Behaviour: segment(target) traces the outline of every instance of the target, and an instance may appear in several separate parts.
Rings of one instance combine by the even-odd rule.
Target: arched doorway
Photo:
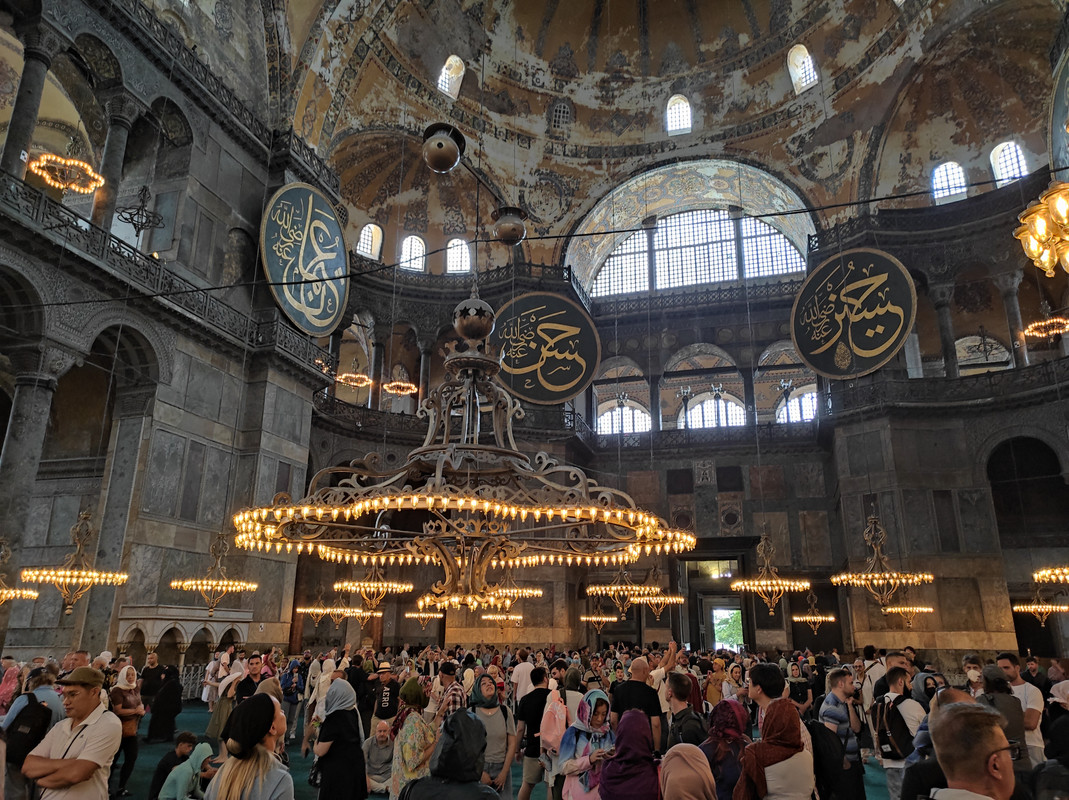
[[[177,628],[172,627],[163,634],[155,651],[158,655],[159,663],[163,665],[172,665],[177,666],[179,662],[179,655],[178,644],[182,639],[181,634]]]
[[[187,650],[185,662],[186,666],[191,664],[198,665],[207,664],[211,659],[211,635],[207,628],[201,628],[193,637]]]

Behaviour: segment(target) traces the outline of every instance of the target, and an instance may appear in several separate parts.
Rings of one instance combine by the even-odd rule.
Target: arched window
[[[552,128],[557,129],[561,129],[567,127],[572,121],[573,114],[571,105],[566,100],[559,100],[552,105],[550,123]]]
[[[932,185],[933,197],[937,203],[951,201],[964,198],[966,194],[966,184],[964,171],[957,162],[949,161],[937,166],[933,172],[932,179]]]
[[[632,235],[614,249],[598,273],[593,288],[594,296],[601,296],[649,291],[649,275],[647,253],[646,234],[641,231]]]
[[[596,422],[596,432],[600,435],[637,433],[648,432],[651,427],[651,416],[644,408],[632,405],[616,405],[600,414]]]
[[[806,47],[800,44],[792,47],[788,54],[787,60],[788,70],[797,96],[814,85],[818,82],[818,76],[814,62]]]
[[[744,217],[741,221],[743,273],[746,278],[764,277],[806,270],[806,261],[783,234],[762,221]]]
[[[448,242],[447,249],[447,273],[465,273],[471,271],[471,252],[468,242],[460,238],[454,238]]]
[[[691,132],[691,107],[689,102],[682,94],[676,94],[669,98],[666,109],[666,130],[671,135]]]
[[[368,223],[361,230],[357,245],[357,254],[376,260],[380,257],[383,236],[382,228],[376,224],[372,223]]]
[[[723,395],[704,394],[696,397],[690,404],[686,414],[685,427],[691,429],[743,426],[747,424],[747,416],[745,408],[737,399]],[[684,427],[683,415],[681,411],[677,427]]]
[[[402,243],[400,268],[415,271],[423,271],[425,268],[425,259],[426,249],[423,241],[419,236],[412,235],[405,238]]]
[[[781,403],[776,412],[776,423],[792,423],[810,421],[817,417],[818,397],[815,386],[811,385],[801,388],[788,399]]]
[[[438,78],[437,89],[454,100],[458,97],[465,70],[464,62],[456,55],[450,55],[443,66]]]
[[[991,153],[991,164],[998,186],[1002,186],[1020,178],[1024,177],[1028,174],[1023,152],[1017,143],[1013,141],[1006,141],[996,146]]]

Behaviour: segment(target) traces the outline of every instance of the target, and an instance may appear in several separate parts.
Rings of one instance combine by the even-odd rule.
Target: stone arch
[[[229,627],[224,631],[216,645],[216,650],[223,650],[231,644],[237,646],[241,644],[241,633],[233,627]]]
[[[78,33],[74,40],[74,50],[89,69],[94,91],[98,93],[123,86],[123,71],[119,60],[109,46],[97,36],[88,32]]]
[[[734,357],[720,346],[706,342],[698,342],[679,349],[667,360],[661,382],[660,399],[664,427],[677,425],[684,407],[692,408],[704,398],[712,394],[741,399],[745,397],[745,388],[742,373]],[[691,393],[688,397],[681,395],[689,389]],[[713,387],[719,387],[719,392],[714,392]]]
[[[1003,551],[1065,546],[1064,523],[1069,514],[1069,494],[1066,490],[1065,466],[1056,449],[1043,439],[1031,436],[1005,437],[991,452],[985,467],[1000,544]]]
[[[120,639],[120,643],[125,643],[125,653],[131,658],[132,662],[139,670],[145,663],[147,655],[146,636],[144,632],[139,626],[135,626],[129,633]]]
[[[712,360],[718,360],[737,367],[736,359],[724,349],[714,344],[702,342],[698,342],[681,348],[671,355],[665,365],[663,372],[667,373],[684,369],[696,369],[710,365],[705,362]]]
[[[646,378],[646,374],[635,360],[627,356],[614,356],[602,361],[595,379],[620,378],[632,378],[637,377]]]
[[[211,631],[207,628],[203,626],[196,630],[190,638],[190,643],[186,653],[185,664],[206,664],[211,660],[213,643]]]
[[[81,350],[89,351],[104,331],[117,328],[121,333],[122,342],[114,340],[112,346],[121,346],[121,356],[130,360],[130,364],[145,371],[145,375],[153,382],[166,385],[171,383],[173,372],[173,344],[169,332],[163,331],[139,312],[126,307],[105,306],[84,321],[81,331],[83,337],[78,343]]]
[[[0,253],[0,342],[14,336],[18,341],[34,340],[45,334],[48,329],[47,311],[42,294],[32,280]]]
[[[159,641],[156,646],[155,651],[158,655],[161,664],[177,664],[179,661],[179,650],[178,645],[184,643],[185,639],[181,630],[176,626],[172,626],[165,631],[161,636]]]
[[[1061,429],[1047,428],[1026,422],[997,428],[976,447],[974,461],[974,479],[978,485],[987,485],[987,466],[994,451],[1006,441],[1017,438],[1030,438],[1038,440],[1052,449],[1057,456],[1062,470],[1063,477],[1069,476],[1069,442],[1065,441]]]

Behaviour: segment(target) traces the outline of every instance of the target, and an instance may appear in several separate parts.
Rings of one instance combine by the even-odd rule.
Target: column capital
[[[77,363],[81,363],[81,356],[59,346],[46,342],[41,342],[34,346],[30,346],[13,349],[8,353],[13,370],[16,376],[16,383],[35,383],[50,384],[53,389],[58,379]]]
[[[380,347],[384,347],[394,331],[391,325],[376,323],[372,328],[370,337],[373,346]]]
[[[1001,294],[1005,297],[1009,295],[1016,295],[1020,284],[1023,278],[1023,270],[1018,268],[1002,272],[991,277],[992,281]]]
[[[129,92],[120,88],[105,95],[101,99],[110,124],[119,125],[128,129],[132,127],[133,123],[147,110],[146,106]]]
[[[945,307],[949,306],[953,296],[955,285],[951,282],[946,283],[931,283],[928,287],[928,293],[934,304],[937,308]]]
[[[31,21],[16,27],[16,35],[23,44],[24,50],[23,55],[24,59],[34,59],[50,67],[54,57],[64,50],[71,46],[71,42],[53,26],[40,18]]]

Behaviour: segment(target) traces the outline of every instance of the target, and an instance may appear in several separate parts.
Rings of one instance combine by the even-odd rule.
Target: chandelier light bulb
[[[1058,256],[1056,246],[1046,246],[1042,251],[1039,256],[1034,262],[1037,267],[1045,272],[1047,277],[1054,277],[1054,268],[1058,263]]]
[[[1035,201],[1023,213],[1020,220],[1028,229],[1031,235],[1041,244],[1046,245],[1055,234],[1050,215],[1045,204]]]
[[[1064,227],[1069,225],[1069,183],[1053,180],[1048,189],[1038,198],[1046,207],[1050,218],[1056,225]]]

